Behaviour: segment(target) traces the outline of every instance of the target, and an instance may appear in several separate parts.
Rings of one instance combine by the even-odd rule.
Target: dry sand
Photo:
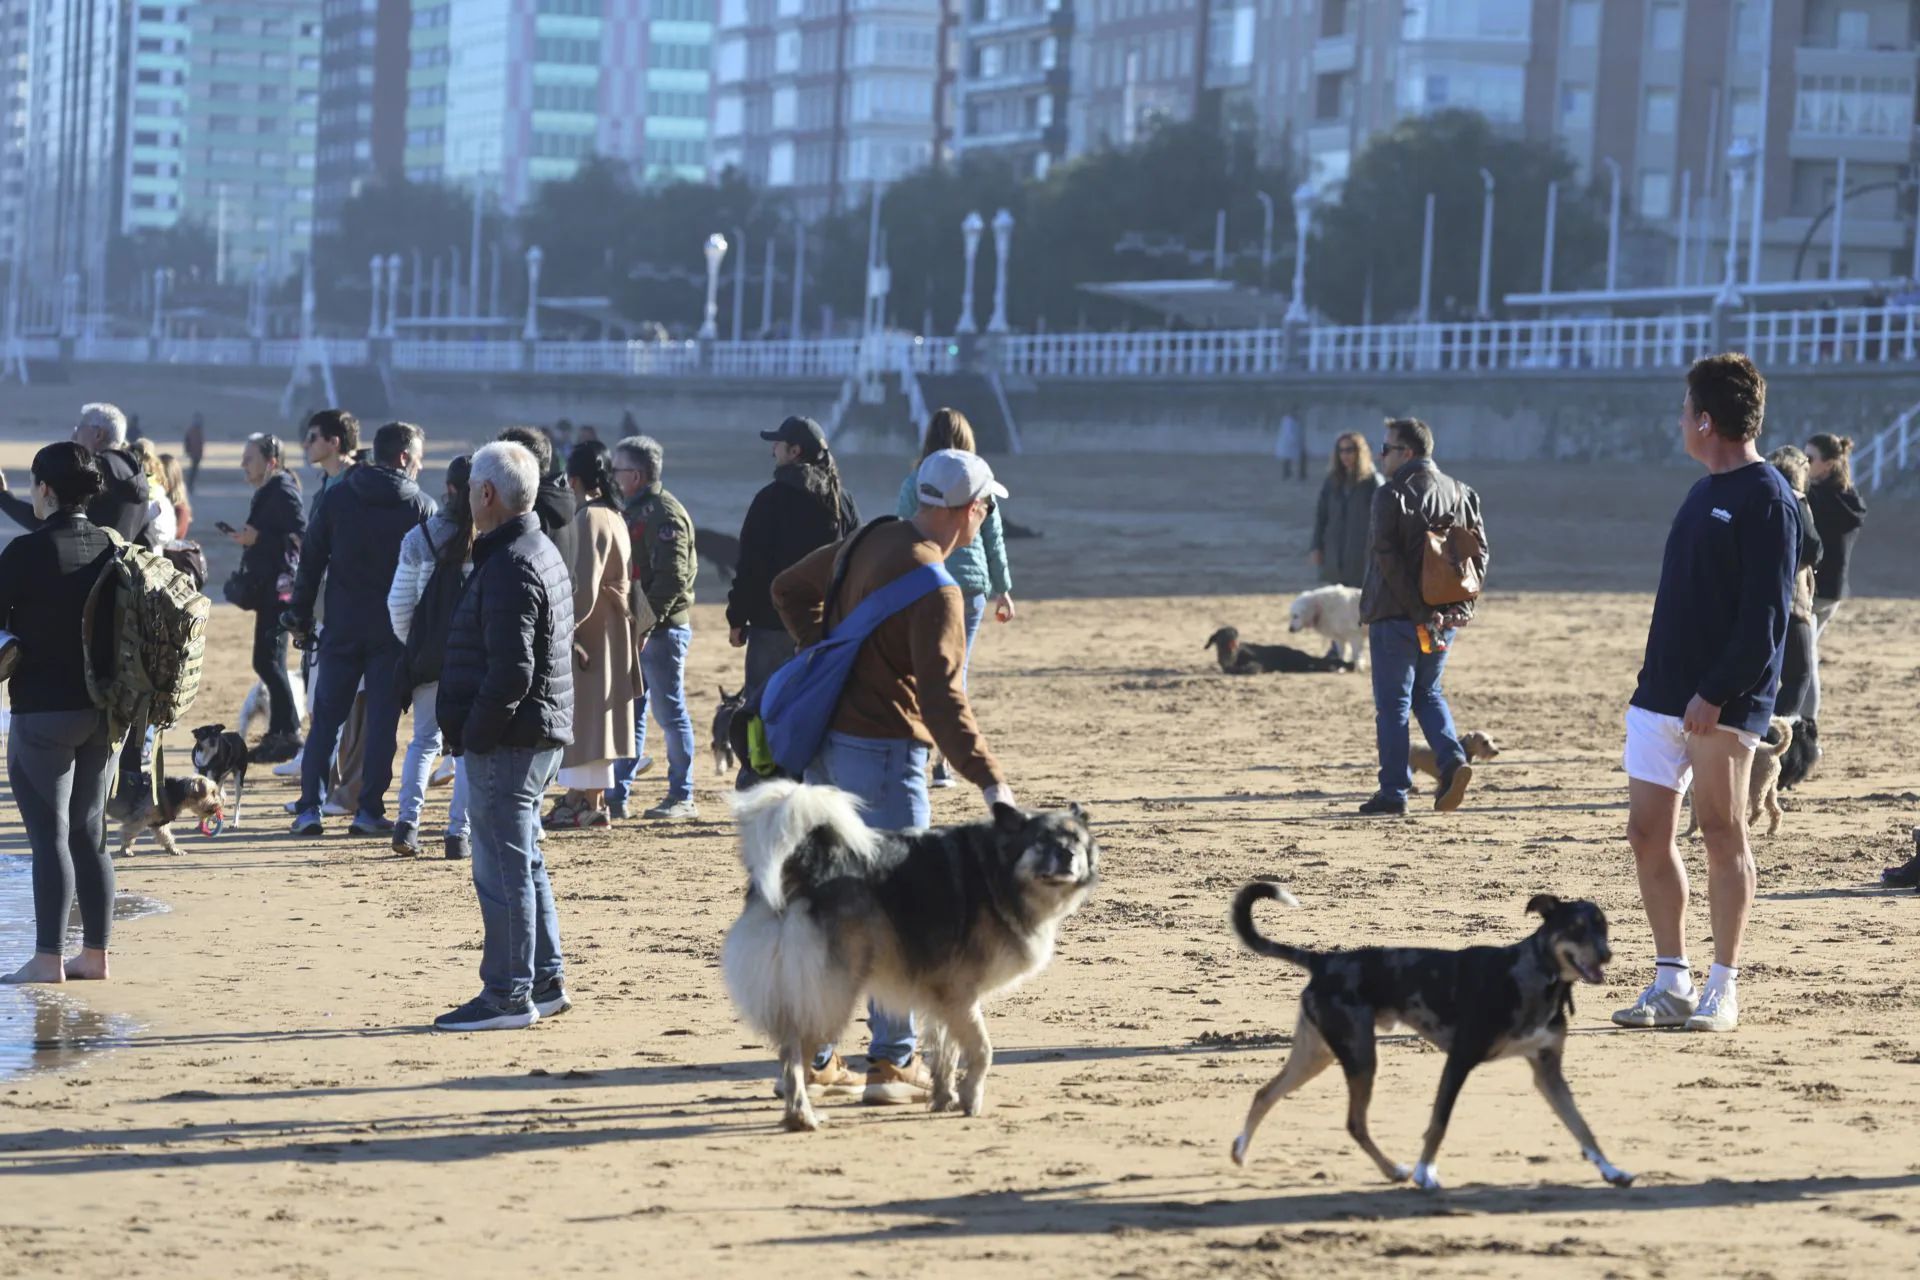
[[[140,1028],[78,1064],[0,1082],[0,1275],[700,1274],[1540,1275],[1674,1276],[1910,1273],[1920,1242],[1920,1023],[1912,974],[1920,899],[1868,887],[1920,816],[1913,718],[1920,678],[1913,506],[1877,502],[1861,553],[1860,590],[1829,634],[1824,771],[1792,794],[1782,834],[1756,840],[1761,890],[1744,966],[1742,1031],[1726,1038],[1616,1031],[1605,1018],[1644,982],[1652,957],[1626,851],[1619,741],[1665,526],[1689,473],[1475,467],[1495,537],[1494,595],[1457,650],[1448,679],[1462,727],[1488,730],[1504,747],[1457,815],[1378,824],[1350,816],[1372,785],[1371,705],[1364,677],[1222,677],[1199,642],[1225,622],[1256,639],[1284,639],[1286,593],[1303,585],[1305,486],[1285,491],[1264,460],[1137,458],[1010,461],[1008,512],[1048,534],[1013,546],[1022,617],[984,636],[974,686],[984,725],[1026,803],[1088,802],[1104,847],[1104,884],[1066,929],[1053,967],[989,1010],[999,1054],[983,1119],[835,1104],[817,1136],[778,1133],[768,1058],[731,1014],[715,962],[742,885],[704,732],[716,685],[736,678],[712,582],[704,583],[692,661],[702,824],[554,837],[548,846],[578,1008],[527,1033],[436,1037],[424,1025],[475,990],[479,922],[464,864],[397,859],[373,842],[279,836],[288,782],[257,780],[243,830],[121,863],[121,885],[173,907],[120,930],[114,983],[42,996],[47,1035],[117,1014]],[[1581,991],[1567,1071],[1608,1155],[1641,1178],[1625,1192],[1603,1186],[1514,1062],[1477,1072],[1456,1111],[1437,1196],[1385,1185],[1343,1132],[1344,1088],[1329,1074],[1274,1111],[1244,1172],[1226,1158],[1250,1093],[1282,1060],[1301,975],[1238,949],[1224,921],[1230,893],[1256,874],[1283,876],[1303,903],[1264,926],[1309,944],[1508,942],[1528,930],[1521,906],[1536,890],[1595,897],[1612,916],[1618,961],[1605,988]],[[1441,1065],[1436,1052],[1399,1037],[1384,1045],[1373,1132],[1398,1159],[1414,1153]],[[670,456],[670,480],[702,522],[733,523],[762,470],[756,441],[730,455]],[[221,607],[203,718],[232,715],[248,683],[245,617]],[[905,459],[851,460],[866,505],[889,505]],[[240,519],[245,495],[210,475],[198,519]],[[939,820],[971,819],[980,801],[969,791],[935,793]],[[1696,963],[1711,952],[1702,903],[1688,930]],[[23,853],[9,806],[3,847]]]

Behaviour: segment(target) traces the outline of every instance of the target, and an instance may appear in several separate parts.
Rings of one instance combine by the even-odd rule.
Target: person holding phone
[[[250,437],[243,448],[242,470],[255,491],[245,527],[237,530],[222,520],[215,527],[243,549],[240,567],[226,585],[227,600],[255,613],[252,667],[268,693],[270,710],[268,731],[253,752],[253,759],[266,764],[290,760],[301,750],[298,716],[286,664],[288,633],[282,619],[306,526],[298,478],[285,468],[283,444],[272,434],[258,433]]]

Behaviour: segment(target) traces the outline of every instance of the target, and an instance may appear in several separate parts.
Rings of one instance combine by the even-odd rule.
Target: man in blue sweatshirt
[[[1626,716],[1625,768],[1629,776],[1629,837],[1656,948],[1656,977],[1633,1005],[1612,1015],[1620,1025],[1728,1032],[1737,1026],[1736,980],[1740,943],[1757,884],[1746,824],[1750,763],[1773,713],[1781,675],[1801,530],[1797,497],[1757,450],[1765,406],[1765,381],[1745,355],[1725,354],[1700,359],[1690,368],[1679,423],[1684,450],[1709,473],[1692,487],[1670,529],[1642,670]],[[1706,849],[1714,957],[1704,989],[1696,996],[1683,941],[1689,882],[1675,842],[1682,796],[1690,786]]]

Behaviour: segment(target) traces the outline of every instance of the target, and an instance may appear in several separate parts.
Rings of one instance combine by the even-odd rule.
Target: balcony
[[[1356,65],[1355,39],[1350,33],[1318,39],[1313,47],[1311,60],[1313,74],[1345,72],[1354,70]]]
[[[1843,155],[1850,161],[1904,165],[1909,159],[1914,136],[1915,57],[1903,54],[1897,70],[1891,60],[1883,61],[1883,71],[1867,72],[1848,62],[1846,71],[1806,71],[1797,77],[1789,134],[1789,155],[1801,159],[1836,159]],[[1822,55],[1835,51],[1815,50]]]

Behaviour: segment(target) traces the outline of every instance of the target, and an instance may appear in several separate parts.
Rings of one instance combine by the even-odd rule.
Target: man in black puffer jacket
[[[1417,417],[1387,420],[1381,467],[1390,479],[1374,493],[1370,523],[1372,554],[1362,589],[1360,617],[1368,625],[1379,762],[1379,790],[1359,810],[1370,815],[1403,815],[1410,784],[1408,721],[1412,713],[1434,751],[1440,779],[1435,808],[1446,813],[1458,807],[1472,775],[1440,683],[1455,630],[1473,617],[1472,600],[1439,610],[1425,603],[1421,586],[1427,532],[1444,521],[1480,532],[1481,550],[1475,561],[1483,580],[1488,558],[1479,498],[1471,488],[1443,474],[1432,460],[1433,434]]]
[[[392,422],[375,433],[373,461],[349,467],[317,505],[303,549],[286,625],[293,635],[311,635],[315,605],[324,579],[326,624],[322,637],[309,737],[302,758],[302,792],[292,829],[295,835],[319,835],[327,767],[361,681],[365,679],[365,750],[358,810],[348,830],[357,835],[390,835],[393,823],[385,817],[385,795],[390,783],[400,708],[395,671],[405,651],[392,630],[386,600],[406,534],[433,515],[434,505],[413,483],[424,451],[423,434],[416,425]]]
[[[484,925],[480,995],[434,1021],[439,1030],[472,1031],[521,1028],[569,1009],[555,905],[538,841],[540,798],[573,734],[572,634],[574,625],[572,575],[532,513],[540,479],[532,452],[514,442],[494,442],[473,455],[469,491],[476,535],[471,576],[451,620],[435,710],[449,752],[461,759],[470,795],[472,870]]]

